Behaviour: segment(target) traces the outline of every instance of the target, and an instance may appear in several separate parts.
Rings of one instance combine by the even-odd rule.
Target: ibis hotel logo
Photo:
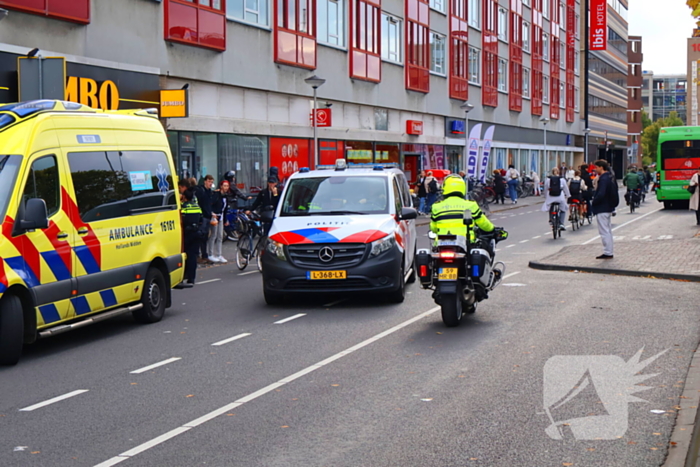
[[[590,15],[590,50],[606,50],[607,46],[607,4],[606,0],[591,0]]]

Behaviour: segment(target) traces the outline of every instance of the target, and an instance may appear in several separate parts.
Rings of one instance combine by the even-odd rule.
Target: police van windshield
[[[4,219],[6,208],[9,203],[12,192],[14,188],[14,184],[17,173],[22,160],[21,156],[15,155],[0,155],[0,219]]]
[[[359,214],[387,214],[389,205],[388,201],[387,178],[376,176],[333,176],[331,177],[320,177],[295,179],[290,182],[282,206],[281,216],[301,216]]]

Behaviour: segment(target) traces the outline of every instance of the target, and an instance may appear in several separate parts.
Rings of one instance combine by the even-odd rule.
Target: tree
[[[644,127],[642,134],[642,143],[643,165],[648,165],[656,159],[659,133],[661,128],[677,126],[684,126],[683,122],[676,111],[671,111],[668,117],[658,119],[657,121]],[[644,111],[642,115],[643,126],[644,126],[645,116]],[[650,121],[647,116],[645,120]]]

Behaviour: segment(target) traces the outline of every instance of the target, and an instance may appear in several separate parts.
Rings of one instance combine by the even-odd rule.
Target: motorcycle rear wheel
[[[451,294],[441,296],[441,311],[444,324],[448,327],[454,327],[458,326],[461,320],[463,312],[461,296],[460,298],[458,294]]]

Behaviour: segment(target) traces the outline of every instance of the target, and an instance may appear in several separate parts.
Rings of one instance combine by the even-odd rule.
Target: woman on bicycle
[[[506,182],[505,177],[501,174],[500,170],[497,169],[493,171],[493,175],[494,191],[496,195],[494,201],[497,205],[500,199],[501,204],[505,204],[505,200]]]
[[[553,203],[558,203],[560,211],[559,212],[560,230],[566,230],[565,226],[566,214],[568,210],[567,200],[571,195],[570,191],[565,179],[560,176],[559,168],[556,167],[552,169],[551,174],[545,181],[545,190],[546,198],[541,210],[545,212],[549,213],[550,208]]]
[[[587,186],[583,180],[581,176],[581,170],[574,170],[574,177],[568,181],[568,185],[571,196],[568,200],[568,204],[579,204],[583,203],[584,197],[584,193],[587,189]],[[581,214],[584,213],[580,210]]]

